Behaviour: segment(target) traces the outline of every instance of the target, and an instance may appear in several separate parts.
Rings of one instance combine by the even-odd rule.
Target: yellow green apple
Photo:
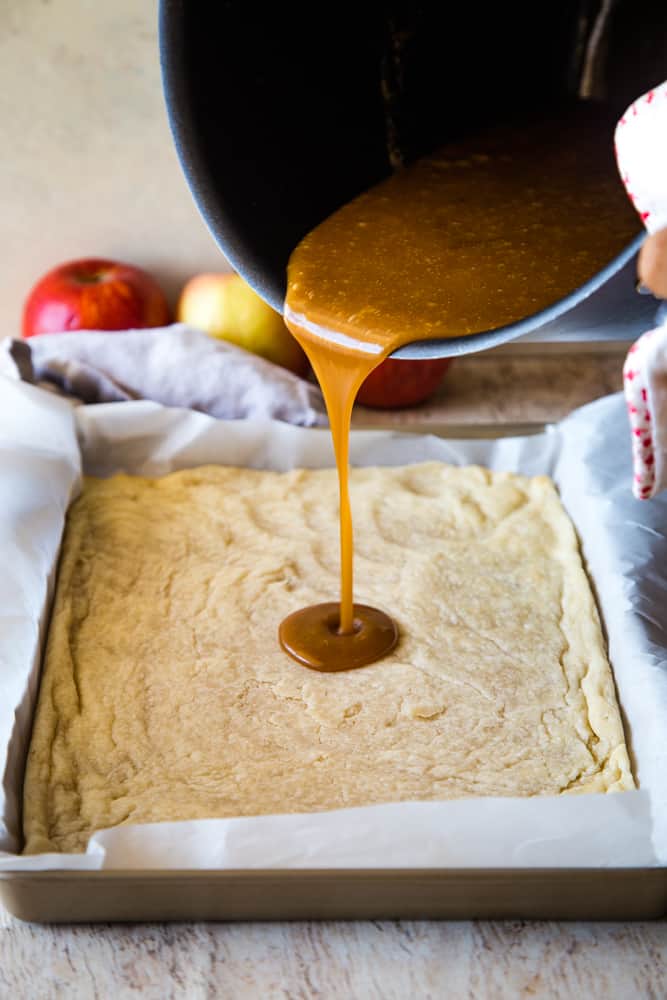
[[[281,315],[274,311],[237,273],[204,273],[191,278],[182,290],[177,307],[177,320],[199,328],[214,337],[223,339],[301,375],[305,374],[308,364],[304,353],[285,325]]]

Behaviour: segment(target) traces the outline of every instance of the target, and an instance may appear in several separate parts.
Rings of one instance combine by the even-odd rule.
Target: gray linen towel
[[[197,329],[180,323],[168,327],[116,332],[83,331],[40,335],[24,340],[3,340],[0,358],[0,373],[35,384],[45,383],[56,386],[62,393],[88,403],[149,399],[166,405],[194,409],[225,419],[252,417],[276,419],[303,426],[325,425],[327,421],[321,396],[316,386],[282,368],[226,342],[211,338]]]

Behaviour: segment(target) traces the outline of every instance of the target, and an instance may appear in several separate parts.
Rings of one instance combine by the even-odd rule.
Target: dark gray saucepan
[[[491,4],[455,3],[264,4],[249,0],[160,0],[160,41],[165,97],[177,151],[199,209],[226,258],[275,309],[282,310],[287,260],[297,241],[335,209],[389,173],[393,164],[410,160],[469,127],[502,120],[507,111],[533,111],[578,93],[586,65],[590,89],[601,90],[619,112],[635,97],[662,78],[658,69],[665,51],[667,7],[663,0],[619,0],[604,27],[604,44],[594,59],[591,39],[600,36],[602,2],[595,0],[518,0]],[[587,335],[603,328],[632,338],[651,325],[656,303],[634,292],[634,259],[643,237],[639,237],[584,286],[543,311],[504,328],[462,338],[416,342],[395,353],[401,357],[451,356],[486,349],[535,330]]]

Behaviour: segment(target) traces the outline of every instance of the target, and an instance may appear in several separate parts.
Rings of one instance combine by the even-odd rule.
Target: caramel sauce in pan
[[[353,535],[348,483],[349,429],[354,398],[367,375],[397,348],[416,340],[468,335],[505,326],[546,308],[586,282],[628,245],[638,232],[638,220],[626,197],[614,165],[611,123],[594,121],[586,111],[577,121],[545,121],[526,127],[500,128],[447,147],[405,169],[345,205],[307,235],[290,255],[284,320],[308,356],[323,393],[329,417],[339,478],[341,571],[340,605],[322,604],[293,613],[281,625],[279,636],[284,649],[302,664],[318,670],[350,669],[380,659],[394,648],[399,632],[385,613],[353,603]]]

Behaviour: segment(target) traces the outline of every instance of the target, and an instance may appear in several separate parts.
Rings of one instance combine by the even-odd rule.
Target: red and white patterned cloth
[[[632,436],[633,467],[633,494],[639,499],[649,499],[667,487],[667,326],[663,325],[642,335],[630,349],[624,365],[624,388]]]
[[[639,499],[649,499],[667,487],[667,318],[660,326],[642,335],[629,351],[624,367],[624,387],[633,441],[633,493]],[[667,226],[667,81],[642,96],[629,107],[618,123],[615,136],[616,157],[620,173],[628,194],[649,233],[653,233]]]

